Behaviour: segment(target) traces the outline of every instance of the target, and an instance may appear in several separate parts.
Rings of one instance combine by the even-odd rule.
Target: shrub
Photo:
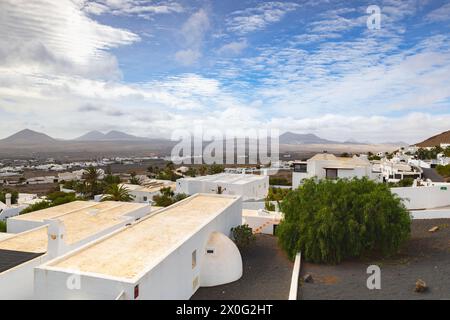
[[[280,245],[292,260],[298,251],[302,251],[302,256],[308,261],[336,264],[347,258],[356,257],[376,251],[384,255],[394,254],[409,237],[410,233],[410,217],[409,213],[399,198],[391,193],[387,184],[377,183],[364,178],[363,179],[341,180],[334,181],[309,179],[304,181],[303,185],[289,194],[281,204],[281,210],[284,214],[284,218],[276,230]]]
[[[272,203],[268,200],[266,200],[265,203],[265,210],[271,211],[275,211],[276,207],[275,204]]]
[[[6,226],[6,221],[0,221],[0,232],[7,232],[7,227],[6,229],[7,224]]]
[[[249,246],[255,239],[255,237],[253,233],[252,228],[249,227],[248,224],[243,224],[245,225],[240,225],[231,229],[232,236],[234,240],[234,241],[238,247],[243,248]]]
[[[441,176],[446,177],[450,177],[450,165],[438,165],[436,168],[436,170]]]
[[[270,187],[269,190],[266,200],[273,201],[282,201],[287,195],[291,190],[291,189],[284,188],[280,188]]]
[[[160,194],[156,195],[153,197],[153,201],[155,206],[166,207],[171,205],[188,197],[188,195],[186,194],[181,193],[175,194],[170,187],[160,188]]]
[[[269,179],[269,184],[272,185],[276,185],[287,186],[291,185],[291,184],[287,178],[283,177],[270,176]]]
[[[16,204],[18,200],[18,196],[19,196],[17,191],[15,191],[8,189],[2,189],[4,190],[0,190],[0,201],[4,203],[6,203],[6,194],[11,194],[11,202],[12,204]]]
[[[46,201],[41,201],[33,204],[21,211],[20,214],[24,214],[40,210],[48,208],[52,206],[50,202]]]

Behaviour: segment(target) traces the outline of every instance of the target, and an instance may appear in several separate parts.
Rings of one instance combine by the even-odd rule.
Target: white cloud
[[[144,18],[150,18],[158,14],[162,14],[179,13],[184,11],[184,9],[178,2],[164,1],[159,1],[127,0],[108,0],[86,1],[82,0],[80,6],[84,12],[95,15],[99,15],[107,13],[109,14],[118,15],[136,16]]]
[[[447,3],[432,11],[426,16],[426,20],[432,22],[449,21],[450,19],[450,3]]]
[[[200,9],[189,17],[182,27],[180,33],[183,39],[185,49],[178,51],[175,55],[175,60],[184,65],[190,65],[195,63],[202,55],[201,51],[203,43],[206,33],[210,27],[210,23],[209,18],[207,13],[205,9]]]
[[[62,72],[96,77],[101,76],[118,76],[117,63],[115,57],[109,54],[107,50],[118,46],[127,45],[140,40],[139,36],[127,30],[116,28],[101,24],[89,18],[81,11],[75,2],[68,0],[53,0],[19,1],[5,0],[0,3],[1,18],[0,23],[0,62],[15,66],[16,70],[31,72],[41,72],[51,74]]]
[[[219,54],[230,55],[237,55],[241,53],[248,46],[247,41],[248,40],[244,39],[240,41],[236,41],[225,44],[217,50]]]
[[[264,29],[268,25],[279,21],[289,12],[297,9],[299,5],[293,2],[265,2],[259,4],[255,7],[233,12],[226,22],[228,30],[240,34],[244,34],[258,30]]]

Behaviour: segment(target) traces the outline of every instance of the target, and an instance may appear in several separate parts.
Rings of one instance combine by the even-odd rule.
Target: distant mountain
[[[113,130],[105,134],[99,131],[92,131],[82,136],[75,139],[77,141],[140,141],[149,140],[146,138],[138,137],[136,136],[127,134],[119,131]]]
[[[439,146],[441,143],[450,144],[450,130],[449,130],[436,135],[431,137],[419,143],[415,144],[416,146],[421,147],[430,147]]]
[[[5,144],[44,144],[57,142],[57,140],[43,133],[38,132],[28,129],[23,130],[18,132],[0,141],[0,143]]]
[[[300,144],[334,144],[339,143],[339,142],[323,139],[313,134],[299,134],[291,132],[287,132],[280,135],[279,139],[279,143],[282,144],[289,144],[293,145]]]

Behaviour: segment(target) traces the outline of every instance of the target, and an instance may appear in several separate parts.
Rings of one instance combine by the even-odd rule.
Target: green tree
[[[101,186],[98,181],[99,180],[100,172],[99,170],[92,166],[89,166],[85,171],[83,177],[85,181],[85,184],[82,189],[84,195],[89,198],[93,198],[95,195],[103,192],[103,188]]]
[[[188,197],[188,195],[180,193],[176,195],[170,187],[160,188],[160,194],[156,195],[153,197],[153,201],[155,206],[166,207],[171,205]]]
[[[191,167],[189,167],[188,171],[186,173],[187,176],[194,177],[197,175],[197,170],[195,168]]]
[[[265,202],[265,210],[271,211],[275,211],[276,207],[275,204],[271,203],[270,201],[266,199]]]
[[[106,189],[106,193],[104,197],[103,196],[102,201],[112,201],[129,202],[133,201],[134,197],[130,194],[128,189],[122,185],[112,184]]]
[[[0,191],[0,201],[4,203],[6,203],[6,194],[11,194],[11,204],[17,204],[18,199],[19,195],[18,191],[13,190],[5,188]]]
[[[397,196],[392,194],[387,184],[377,183],[364,178],[351,180],[341,179],[332,181],[324,179],[319,181],[312,179],[304,180],[304,184],[297,189],[289,193],[281,204],[281,210],[284,214],[284,218],[276,230],[280,245],[286,252],[292,260],[300,250],[306,261],[330,263],[334,264],[348,258],[359,257],[364,253],[379,252],[384,255],[394,254],[409,237],[411,219],[408,211]]]
[[[224,172],[225,167],[222,165],[214,163],[215,164],[210,165],[208,169],[208,174],[213,175],[211,174],[216,174]]]
[[[208,170],[208,166],[204,165],[201,165],[198,170],[201,177],[202,176],[203,176],[207,174]]]
[[[239,248],[243,248],[247,247],[255,240],[255,236],[253,233],[252,228],[249,227],[248,224],[243,224],[245,225],[240,225],[231,229],[232,236],[234,241]]]
[[[136,172],[132,172],[131,175],[131,177],[129,183],[133,185],[141,185],[141,181],[137,176]]]

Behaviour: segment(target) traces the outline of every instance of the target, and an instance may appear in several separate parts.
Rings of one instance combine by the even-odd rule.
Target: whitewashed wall
[[[0,273],[0,300],[18,300],[33,299],[34,295],[33,293],[34,289],[34,268],[48,260],[48,255],[43,255],[13,268]]]
[[[437,208],[441,207],[450,206],[450,186],[445,186],[439,185],[441,186],[417,187],[411,187],[391,188],[391,191],[396,194],[401,198],[404,199],[404,203],[407,208],[412,210],[417,209],[426,209]]]

